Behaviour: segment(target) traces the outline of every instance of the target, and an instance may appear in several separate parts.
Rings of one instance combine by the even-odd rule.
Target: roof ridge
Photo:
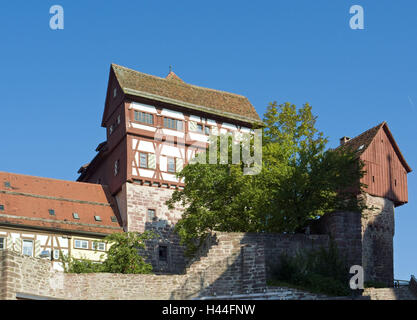
[[[386,121],[383,121],[383,122],[363,132],[353,138],[352,138],[347,141],[346,141],[344,145],[346,145],[350,143],[352,141],[366,134],[372,130],[377,129],[375,128],[381,127],[386,124]]]
[[[54,181],[59,182],[63,182],[75,184],[80,184],[97,187],[100,187],[104,189],[108,186],[98,184],[83,182],[67,180],[55,178],[51,178],[38,176],[29,175],[25,174],[15,173],[0,171],[0,175],[4,174],[7,175],[17,176],[34,178],[39,179]]]
[[[199,86],[185,82],[181,77],[180,79],[183,81],[173,82],[169,81],[169,80],[170,79],[163,78],[158,76],[145,73],[132,69],[119,65],[112,63],[112,67],[113,66],[124,69],[125,71],[133,73],[138,73],[145,76],[156,78],[160,80],[168,81],[173,84],[178,85],[192,87],[197,89],[210,91],[231,95],[242,98],[247,99],[247,97],[246,96],[230,92],[217,89],[209,88],[201,86]],[[179,78],[177,74],[176,76]]]

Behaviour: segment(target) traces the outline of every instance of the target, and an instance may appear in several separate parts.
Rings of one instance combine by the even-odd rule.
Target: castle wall
[[[365,273],[365,281],[372,281],[381,282],[389,286],[393,286],[394,275],[393,262],[393,238],[395,229],[394,216],[394,203],[390,200],[380,197],[376,197],[366,194],[365,199],[367,206],[375,209],[363,210],[361,222],[362,246],[362,263]]]

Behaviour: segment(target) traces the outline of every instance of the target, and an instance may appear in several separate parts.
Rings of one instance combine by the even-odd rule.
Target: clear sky
[[[0,171],[72,180],[76,180],[79,167],[94,158],[96,145],[105,140],[105,129],[100,127],[110,66],[112,62],[146,73],[166,77],[171,64],[175,73],[188,83],[246,95],[262,116],[269,101],[290,102],[300,105],[309,102],[318,118],[318,127],[330,140],[328,147],[336,147],[341,136],[353,137],[385,120],[411,168],[417,170],[416,138],[417,134],[417,2],[413,0],[394,1],[347,0],[203,1],[150,1],[92,1],[57,0],[51,1],[15,1],[0,2],[0,33],[2,70],[0,80],[0,151]],[[417,182],[413,171],[409,176],[409,203],[397,209],[394,244],[395,260],[395,278],[408,280],[411,274],[417,275]],[[361,5],[364,10],[364,30],[352,30],[349,25],[351,5]],[[61,5],[64,10],[64,30],[50,30],[51,5]]]

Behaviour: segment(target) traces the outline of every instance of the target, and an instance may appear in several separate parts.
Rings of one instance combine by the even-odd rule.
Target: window
[[[49,215],[54,216],[55,216],[55,211],[52,209],[47,210],[49,211]]]
[[[94,216],[95,221],[97,221],[101,222],[102,220],[100,216]]]
[[[173,172],[174,174],[176,170],[175,159],[175,158],[168,157],[167,160],[168,173],[169,172]]]
[[[114,99],[117,95],[117,88],[114,88],[113,93],[113,97]]]
[[[199,132],[203,132],[203,125],[199,124],[197,124],[196,130]]]
[[[164,118],[164,127],[168,128],[182,131],[183,129],[183,121],[169,118]]]
[[[4,205],[0,205],[0,211],[4,211]]]
[[[117,120],[117,125],[119,125],[121,121],[121,117],[122,116],[118,115]]]
[[[53,250],[53,260],[59,260],[60,256],[60,251],[58,249],[54,249],[56,250]]]
[[[10,182],[6,182],[8,181],[4,182],[4,186],[7,188],[11,188],[11,186]]]
[[[0,238],[0,250],[5,249],[5,238]]]
[[[112,124],[109,128],[109,135],[111,135],[112,134],[114,129],[114,125]]]
[[[163,261],[166,262],[168,257],[168,247],[166,246],[159,246],[159,261]]]
[[[111,216],[111,221],[113,222],[117,222],[117,220],[116,216]]]
[[[138,111],[134,111],[134,117],[135,121],[136,121],[149,124],[153,124],[153,115]]]
[[[22,252],[24,254],[22,255],[33,256],[33,241],[31,240],[23,240]]]
[[[73,213],[73,218],[79,220],[80,218],[78,214],[79,213]]]
[[[205,133],[206,135],[210,135],[210,129],[212,129],[208,126],[205,126]]]
[[[148,221],[156,221],[156,211],[153,209],[148,209]]]
[[[140,153],[140,162],[139,166],[142,168],[148,168],[148,154],[144,153]]]
[[[117,176],[119,172],[119,160],[116,160],[114,166],[114,176]]]
[[[81,249],[88,249],[88,240],[86,240],[76,239],[74,243],[74,248]]]
[[[93,250],[100,251],[105,251],[106,247],[105,243],[103,242],[93,242]]]

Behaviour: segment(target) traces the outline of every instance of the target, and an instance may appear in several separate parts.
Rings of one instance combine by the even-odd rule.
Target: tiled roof
[[[117,207],[106,186],[101,185],[43,178],[0,172],[0,209],[0,225],[17,225],[47,229],[52,229],[65,232],[91,233],[104,235],[124,231],[119,225]],[[79,219],[74,218],[73,213],[78,213]],[[95,216],[99,216],[102,221],[96,221]],[[116,222],[112,222],[112,217],[117,217]],[[54,210],[54,215],[50,215],[50,210]]]
[[[235,94],[188,84],[179,78],[175,73],[170,72],[166,79],[146,74],[123,67],[112,63],[112,67],[118,81],[124,92],[128,94],[146,97],[182,105],[190,108],[227,116],[236,115],[247,121],[254,122],[260,122],[260,118],[255,109],[246,97]]]
[[[407,172],[411,172],[412,171],[402,154],[388,127],[387,123],[384,121],[376,126],[349,140],[342,145],[335,149],[348,148],[355,153],[359,158],[370,145],[376,136],[380,129],[384,129],[396,153]]]
[[[359,156],[367,149],[373,140],[380,129],[380,128],[386,124],[386,122],[382,122],[376,126],[351,139],[346,142],[342,145],[337,148],[338,149],[344,148],[349,149],[354,152]]]

